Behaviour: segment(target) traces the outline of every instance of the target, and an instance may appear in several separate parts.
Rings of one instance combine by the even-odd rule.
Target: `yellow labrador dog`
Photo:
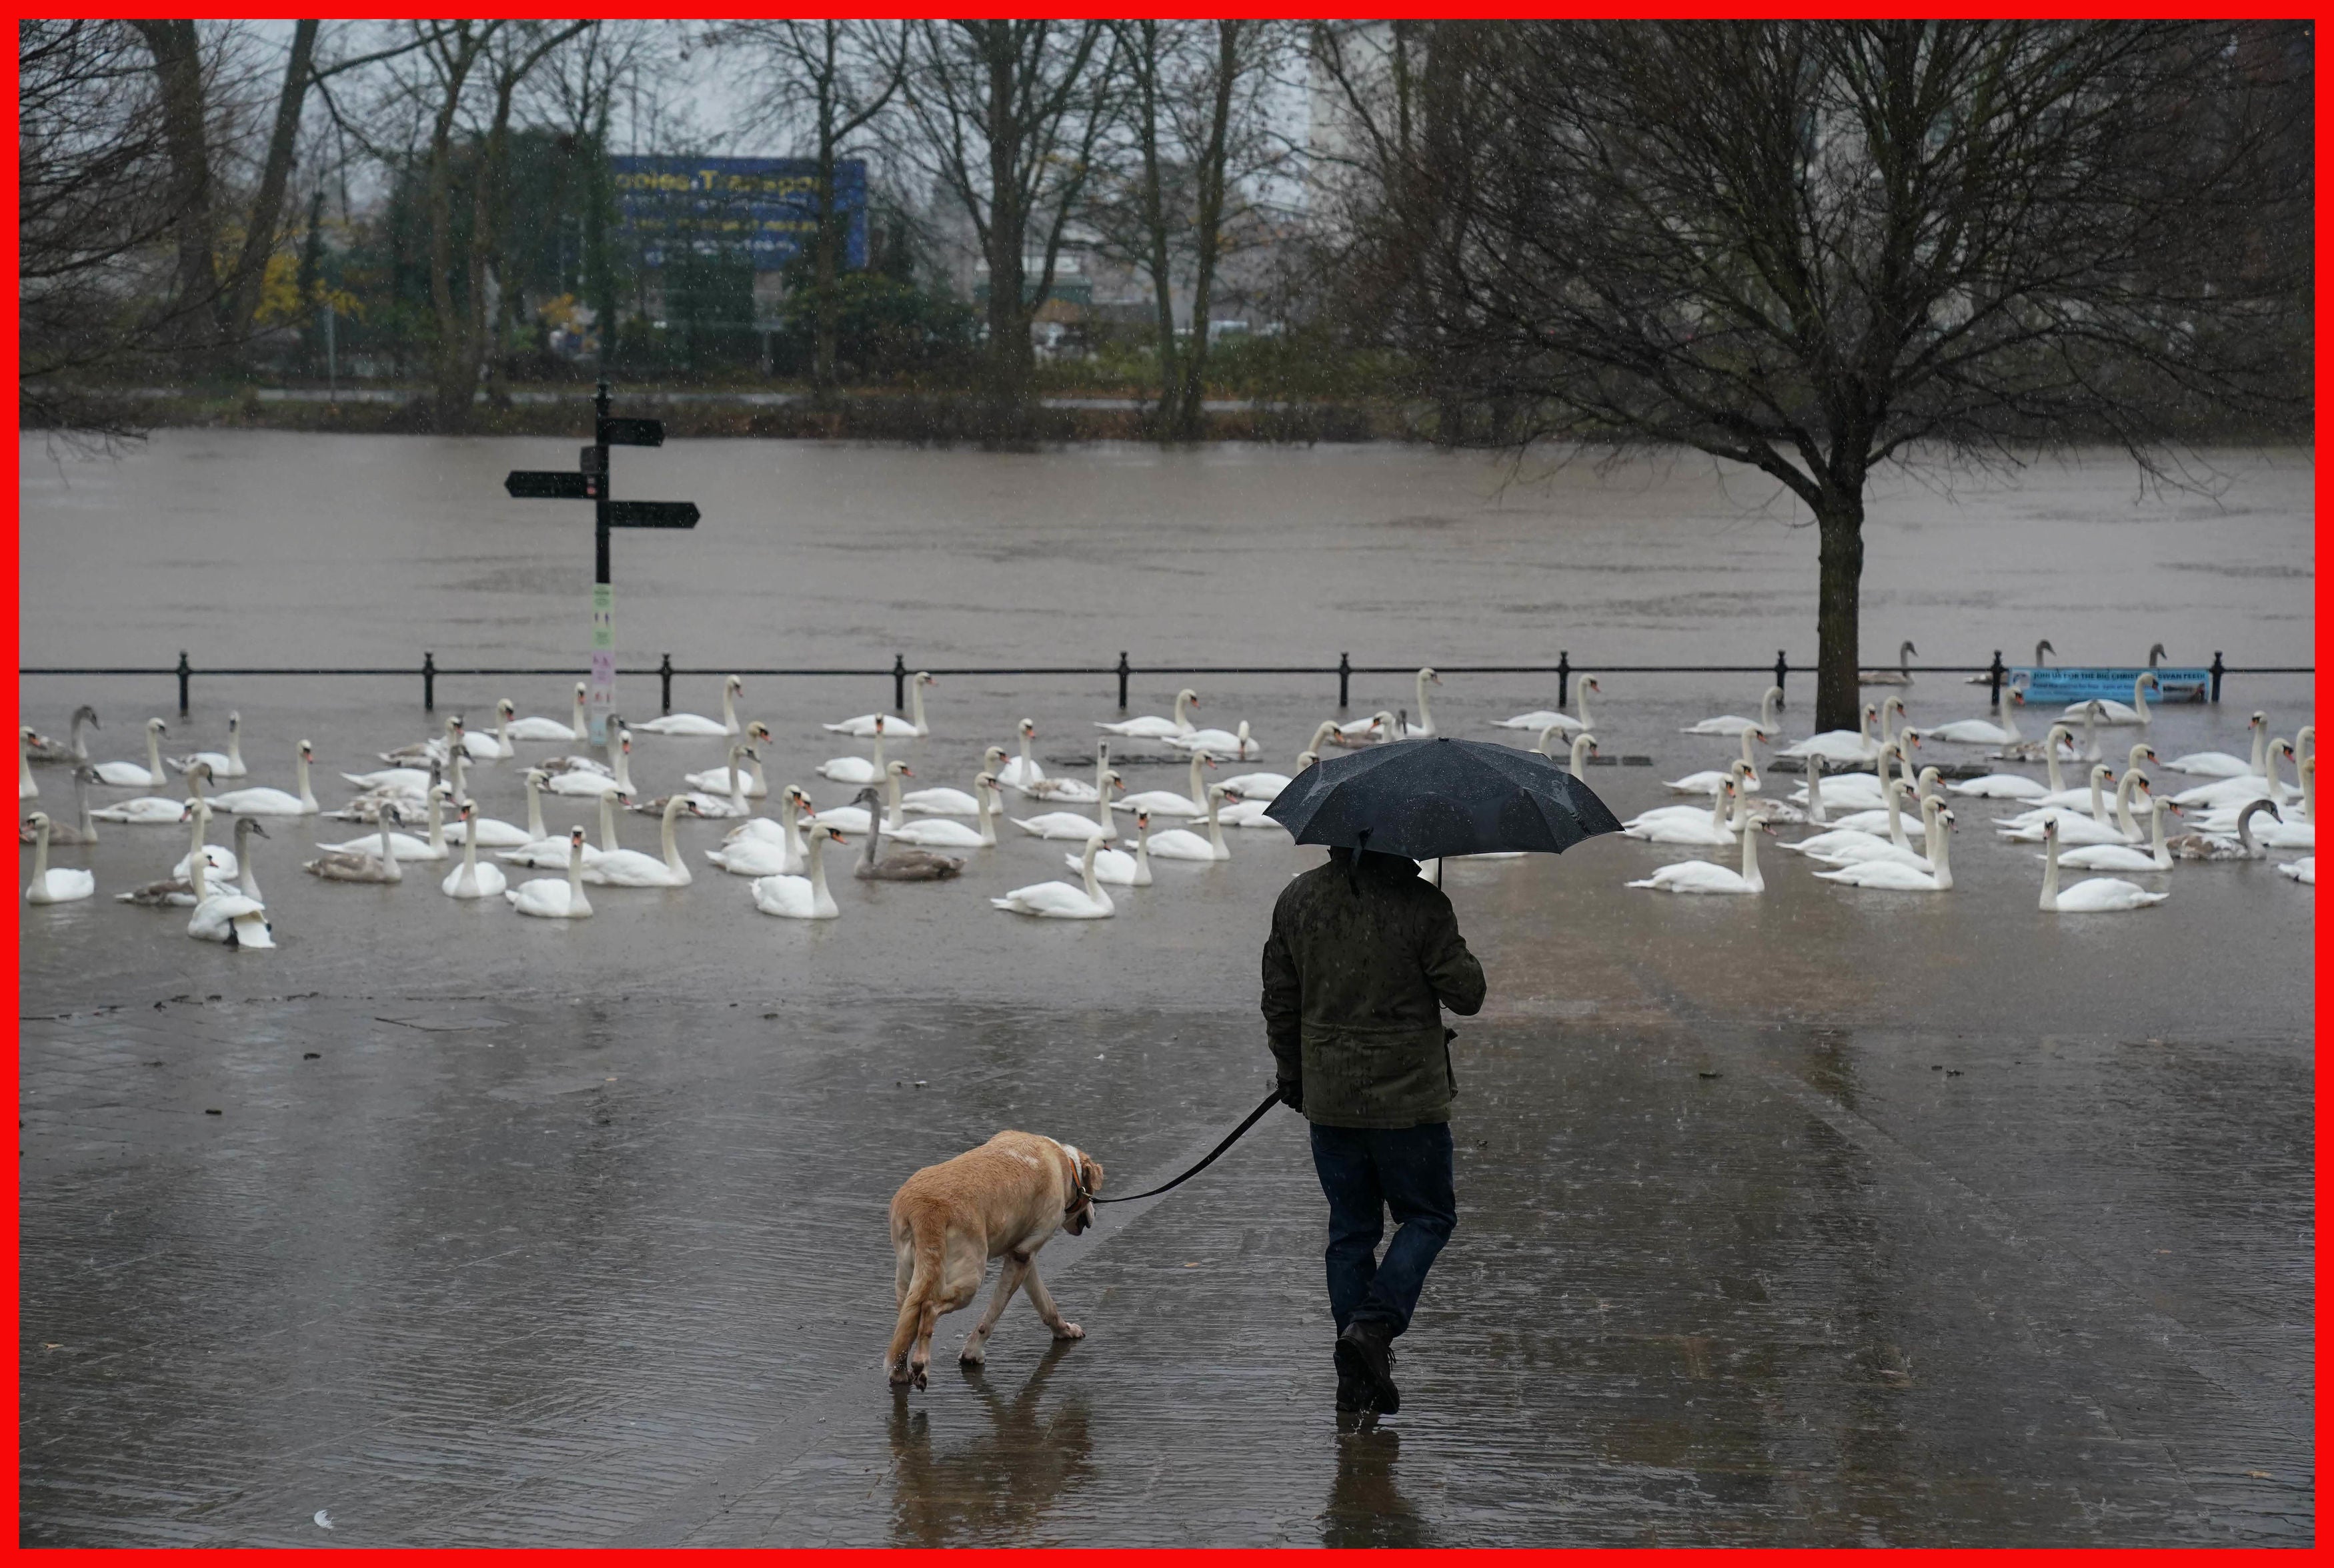
[[[974,1302],[989,1259],[1005,1257],[996,1293],[960,1353],[965,1363],[983,1362],[985,1342],[1016,1291],[1026,1288],[1034,1308],[1058,1340],[1082,1339],[1085,1331],[1064,1318],[1037,1275],[1034,1255],[1061,1228],[1077,1236],[1093,1222],[1093,1198],[1104,1179],[1102,1165],[1074,1147],[1041,1135],[1007,1130],[982,1146],[911,1175],[892,1198],[889,1215],[897,1259],[898,1318],[888,1357],[891,1381],[925,1389],[931,1338],[939,1317]]]

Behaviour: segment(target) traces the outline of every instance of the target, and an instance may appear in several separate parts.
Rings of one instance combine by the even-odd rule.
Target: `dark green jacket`
[[[1371,853],[1355,872],[1341,856],[1291,880],[1277,902],[1262,960],[1262,1010],[1282,1089],[1300,1092],[1303,1113],[1312,1121],[1334,1127],[1394,1129],[1445,1121],[1456,1091],[1440,1009],[1471,1016],[1480,1009],[1487,989],[1482,969],[1458,931],[1454,912],[1443,892],[1418,876],[1415,863],[1401,857]]]

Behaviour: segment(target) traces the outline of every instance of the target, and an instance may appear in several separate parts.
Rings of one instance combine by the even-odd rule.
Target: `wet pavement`
[[[942,887],[837,887],[838,921],[769,920],[701,859],[720,824],[683,823],[690,888],[593,894],[600,915],[573,927],[454,904],[420,875],[392,890],[319,884],[297,872],[308,823],[259,845],[278,951],[236,954],[186,940],[182,919],[109,901],[20,911],[20,1533],[42,1544],[2304,1544],[2314,1538],[2312,895],[2262,863],[2181,867],[2165,907],[2128,916],[2045,916],[2031,848],[1995,842],[1981,809],[1963,813],[1954,894],[1928,898],[1838,890],[1771,852],[1764,899],[1695,902],[1620,888],[1684,851],[1602,840],[1553,861],[1452,863],[1446,884],[1490,977],[1491,1002],[1457,1043],[1461,1221],[1401,1349],[1403,1412],[1361,1432],[1336,1429],[1319,1260],[1323,1211],[1297,1117],[1277,1112],[1208,1173],[1045,1249],[1040,1267],[1087,1340],[1062,1348],[1017,1303],[976,1374],[950,1359],[973,1314],[945,1320],[927,1393],[894,1395],[878,1365],[893,1309],[882,1206],[907,1173],[1016,1125],[1074,1140],[1134,1192],[1195,1159],[1264,1090],[1254,957],[1272,895],[1318,852],[1242,829],[1225,864],[1168,866],[1103,923],[1031,923],[989,909],[986,895],[1059,874],[1063,847],[1012,837]],[[220,681],[173,736],[215,746],[237,705],[257,783],[287,784],[290,741],[314,739],[323,778],[428,726],[405,684]],[[1625,814],[1734,747],[1677,728],[1756,702],[1756,681],[1611,676],[1598,734],[1656,767],[1596,769],[1589,782]],[[961,680],[931,692],[935,736],[905,747],[921,783],[966,784],[981,749],[1030,713],[1043,758],[1084,753],[1105,701],[1071,683]],[[815,727],[888,696],[854,684],[754,682],[744,707],[778,732],[771,774],[839,801],[809,765],[854,748]],[[2255,702],[2285,735],[2310,717],[2307,683],[2261,681],[2156,720],[2159,749],[2237,748]],[[1284,771],[1324,697],[1259,678],[1210,685],[1204,720],[1250,718]],[[86,863],[106,893],[159,874],[184,846],[177,829],[108,828]],[[131,755],[129,687],[28,679],[21,699],[43,728],[85,695],[108,715],[98,755]],[[1553,697],[1527,678],[1453,678],[1433,698],[1451,734]],[[124,639],[178,637],[179,610],[148,566],[125,584]],[[635,770],[651,790],[719,759],[713,743],[641,741]],[[1982,694],[1938,677],[1911,689],[1915,722],[1976,716]],[[517,821],[524,803],[507,764],[472,775],[484,811]],[[416,601],[440,637],[472,607],[442,591]],[[2307,576],[2307,531],[2254,563]],[[440,707],[483,707],[499,688],[448,681]],[[1181,768],[1130,764],[1133,787],[1181,787]],[[313,568],[259,560],[262,598]],[[1355,706],[1406,701],[1407,681],[1376,677]],[[392,631],[347,611],[349,655]],[[1438,602],[1455,618],[1474,580],[1455,568]],[[520,616],[515,643],[557,630]]]

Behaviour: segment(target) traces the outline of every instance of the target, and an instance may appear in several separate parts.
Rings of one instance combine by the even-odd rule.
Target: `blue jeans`
[[[1330,1209],[1326,1264],[1327,1285],[1335,1323],[1340,1333],[1356,1318],[1380,1322],[1397,1336],[1406,1329],[1429,1269],[1456,1225],[1452,1138],[1447,1123],[1432,1123],[1397,1130],[1335,1128],[1316,1123],[1309,1128],[1316,1170]],[[1397,1227],[1382,1262],[1374,1255],[1388,1208]]]

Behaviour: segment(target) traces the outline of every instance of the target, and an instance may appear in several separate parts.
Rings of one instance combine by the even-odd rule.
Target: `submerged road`
[[[187,941],[169,918],[104,903],[24,913],[22,1044],[21,1540],[43,1544],[2305,1544],[2313,1532],[2310,897],[2262,863],[2182,869],[2163,909],[2074,919],[2035,910],[2030,847],[1997,845],[1973,812],[1949,899],[1849,893],[1771,864],[1766,899],[1699,903],[1616,890],[1679,851],[1600,841],[1554,861],[1453,864],[1449,887],[1493,989],[1458,1042],[1461,1223],[1401,1351],[1403,1412],[1361,1432],[1336,1429],[1319,1257],[1323,1214],[1297,1118],[1278,1112],[1208,1173],[1046,1249],[1040,1266],[1086,1341],[1059,1348],[1017,1303],[978,1373],[951,1359],[973,1313],[944,1320],[929,1392],[895,1395],[878,1365],[892,1311],[883,1204],[907,1172],[1018,1125],[1095,1150],[1122,1193],[1178,1170],[1252,1104],[1268,1075],[1253,1001],[1255,947],[1273,890],[1317,853],[1244,831],[1227,865],[1169,867],[1112,922],[1046,927],[994,913],[979,895],[1057,871],[1061,845],[1008,842],[950,888],[838,888],[845,919],[817,928],[755,917],[727,877],[676,892],[594,893],[603,915],[572,929],[451,905],[420,878],[397,890],[319,887],[290,865],[302,834],[263,846],[283,948],[237,956]],[[176,833],[125,828],[97,851],[109,891]],[[1673,716],[1638,714],[1641,743],[1699,763],[1724,742],[1657,742]],[[1625,812],[1657,798],[1648,771],[1592,776]],[[970,741],[930,743],[933,782],[969,769]]]

